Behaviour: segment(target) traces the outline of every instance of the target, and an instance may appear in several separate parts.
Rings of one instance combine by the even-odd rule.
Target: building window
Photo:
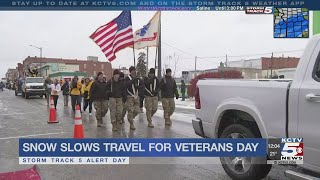
[[[104,64],[101,64],[101,68],[103,71],[104,67]]]
[[[84,65],[84,69],[86,69],[87,65],[85,63]]]
[[[95,70],[93,74],[94,74],[95,77],[97,74]]]

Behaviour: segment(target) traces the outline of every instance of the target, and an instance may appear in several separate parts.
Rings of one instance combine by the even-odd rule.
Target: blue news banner
[[[265,0],[0,0],[0,10],[127,10],[150,11],[189,11],[198,10],[213,11],[217,10],[224,11],[232,10],[239,11],[244,10],[245,7],[260,6],[264,7],[287,8],[307,8],[310,10],[320,10],[320,0],[279,0],[275,1]]]
[[[266,139],[180,139],[157,139],[111,139],[19,139],[19,164],[129,164],[129,158],[132,157],[227,157],[229,156],[266,157],[267,153],[266,143]]]

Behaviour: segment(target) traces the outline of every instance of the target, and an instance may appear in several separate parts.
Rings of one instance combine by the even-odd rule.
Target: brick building
[[[18,74],[17,71],[18,73],[17,69],[8,69],[6,75],[5,74],[7,81],[14,81],[17,77]]]
[[[262,70],[275,69],[295,68],[297,67],[300,58],[288,57],[273,57],[272,59],[269,57],[263,57],[261,58]]]
[[[29,65],[34,65],[38,66],[35,68],[39,68],[43,66],[49,66],[47,65],[54,67],[59,67],[59,65],[65,67],[71,67],[78,66],[79,72],[84,72],[88,74],[88,76],[96,76],[98,72],[102,72],[106,75],[107,79],[111,78],[112,72],[112,68],[111,63],[108,62],[94,61],[90,59],[88,60],[67,59],[57,58],[46,58],[32,57],[28,57],[23,61],[22,66],[23,71],[27,71],[28,64]],[[19,63],[18,66],[19,68]],[[21,71],[21,66],[20,69]]]

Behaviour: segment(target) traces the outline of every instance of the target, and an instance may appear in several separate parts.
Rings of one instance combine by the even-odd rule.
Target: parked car
[[[303,55],[300,60],[293,80],[278,79],[266,80],[216,80],[208,79],[200,80],[197,84],[197,91],[195,99],[197,112],[196,117],[193,121],[193,127],[196,133],[202,137],[215,138],[270,138],[301,137],[304,141],[304,159],[303,164],[299,164],[298,166],[311,172],[320,173],[320,130],[319,132],[320,123],[320,34],[312,38],[307,46]],[[240,158],[222,157],[220,160],[224,169],[229,176],[234,179],[260,179],[264,177],[269,173],[271,166],[266,164],[267,158]],[[291,178],[310,176],[304,172],[286,171],[286,175],[291,177]]]

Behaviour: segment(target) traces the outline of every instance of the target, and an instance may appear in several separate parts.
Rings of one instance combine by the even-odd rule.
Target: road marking
[[[21,138],[30,137],[39,136],[52,135],[59,134],[63,134],[66,132],[58,132],[56,133],[52,133],[38,134],[34,134],[30,135],[20,136],[10,137],[0,138],[0,140],[13,139]]]
[[[33,114],[36,112],[28,112],[24,113],[14,113],[4,114],[0,114],[0,116],[5,116],[18,115],[29,114]]]

